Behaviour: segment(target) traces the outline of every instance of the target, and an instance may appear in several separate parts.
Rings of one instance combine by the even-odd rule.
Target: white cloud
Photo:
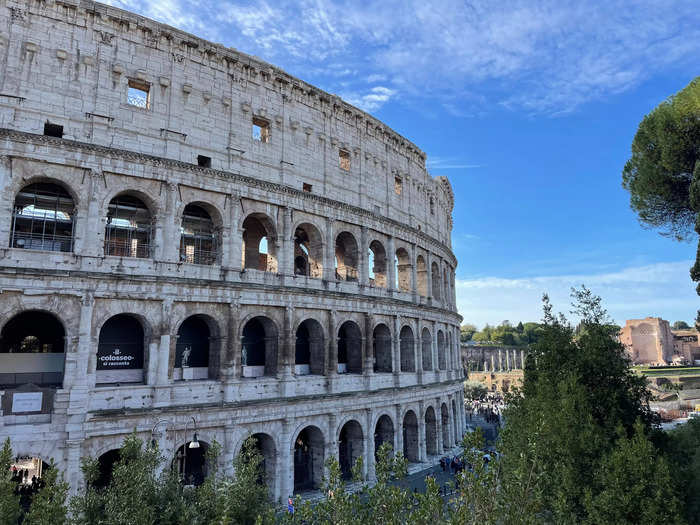
[[[486,323],[498,323],[504,319],[519,321],[539,320],[541,316],[541,298],[543,293],[548,293],[557,311],[562,311],[568,315],[570,308],[570,289],[584,284],[601,297],[611,316],[619,323],[632,318],[642,318],[650,315],[664,317],[672,322],[676,320],[692,321],[700,302],[688,273],[692,260],[624,268],[613,272],[509,279],[496,277],[487,277],[471,279],[460,279],[456,280],[457,301],[460,314],[468,321],[480,326]]]
[[[554,114],[572,111],[582,104],[631,89],[648,78],[675,68],[694,66],[700,49],[700,11],[695,3],[684,0],[654,0],[591,2],[576,0],[470,0],[434,0],[385,0],[381,2],[314,0],[243,1],[221,0],[110,0],[115,4],[260,56],[308,80],[309,71],[319,76],[328,91],[339,91],[332,75],[323,80],[324,72],[332,64],[343,66],[339,71],[357,71],[350,93],[360,93],[353,99],[375,109],[399,92],[415,102],[428,97],[442,102],[444,108],[456,115],[471,115],[496,104],[516,110]],[[375,83],[394,92],[387,100],[371,99]]]
[[[383,86],[375,86],[367,92],[363,94],[349,92],[341,95],[343,99],[356,106],[368,112],[372,112],[377,110],[394,96],[396,95],[397,91]]]

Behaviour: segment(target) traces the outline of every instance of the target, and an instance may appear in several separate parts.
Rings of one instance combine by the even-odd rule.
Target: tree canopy
[[[629,191],[631,206],[644,226],[661,230],[661,234],[671,236],[679,240],[691,240],[700,230],[700,77],[696,77],[688,86],[659,105],[642,120],[632,143],[632,153],[623,170],[623,187]],[[690,272],[693,281],[700,282],[700,243],[695,263]],[[697,289],[700,295],[700,283]]]

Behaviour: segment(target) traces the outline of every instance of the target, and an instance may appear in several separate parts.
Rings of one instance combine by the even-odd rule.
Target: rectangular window
[[[308,192],[310,193],[312,190],[312,185],[307,183],[303,183],[303,191]]]
[[[147,83],[137,80],[129,79],[128,84],[127,102],[131,105],[145,109],[149,109],[149,95],[150,87]]]
[[[48,120],[44,125],[44,135],[53,137],[62,138],[63,134],[63,126],[55,124],[51,124]]]
[[[207,168],[211,168],[211,158],[207,156],[202,155],[198,155],[197,160],[197,162],[198,166]]]
[[[253,118],[252,136],[254,140],[257,140],[264,143],[268,143],[270,135],[270,126],[269,122],[263,119],[257,118]]]
[[[395,177],[394,186],[394,190],[397,195],[401,195],[402,191],[402,179],[398,177]]]
[[[339,150],[339,162],[340,168],[346,171],[350,171],[350,153],[346,151],[342,150]]]

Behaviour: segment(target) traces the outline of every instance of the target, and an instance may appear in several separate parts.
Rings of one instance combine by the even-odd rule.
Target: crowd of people
[[[466,402],[467,414],[468,421],[472,422],[474,416],[479,416],[484,419],[487,423],[494,424],[498,427],[501,423],[502,413],[505,407],[505,403],[501,394],[497,392],[488,392],[480,399]]]
[[[28,507],[33,495],[44,487],[45,484],[42,478],[40,478],[35,475],[29,478],[30,471],[27,469],[18,469],[14,464],[11,469],[12,473],[11,480],[16,483],[15,489],[14,490],[15,494],[20,496],[20,504],[24,507]]]

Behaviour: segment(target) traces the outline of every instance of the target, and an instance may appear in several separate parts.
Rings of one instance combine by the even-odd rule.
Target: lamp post
[[[195,418],[192,416],[190,416],[194,429],[194,433],[193,440],[183,445],[183,465],[182,470],[183,478],[186,482],[187,456],[187,449],[198,449],[200,446],[198,439],[197,432],[197,427]],[[188,420],[185,426],[185,439],[186,441],[187,431],[190,421]]]

